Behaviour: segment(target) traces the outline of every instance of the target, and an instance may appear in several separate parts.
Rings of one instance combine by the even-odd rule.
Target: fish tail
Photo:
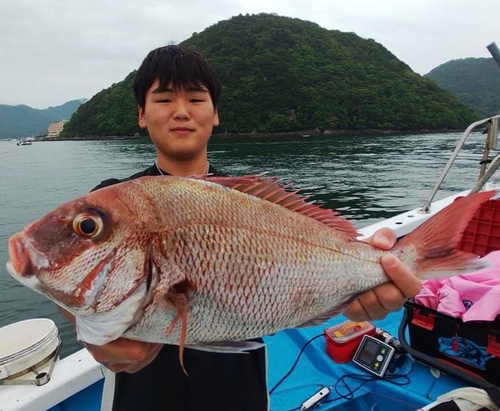
[[[489,265],[479,260],[477,255],[460,250],[460,243],[464,232],[481,205],[491,199],[498,192],[494,191],[487,191],[466,196],[458,199],[432,217],[398,242],[394,248],[394,253],[404,261],[406,256],[412,252],[408,251],[413,248],[417,254],[413,264],[413,269],[416,275],[422,279],[426,279],[449,276],[457,274],[476,271]]]

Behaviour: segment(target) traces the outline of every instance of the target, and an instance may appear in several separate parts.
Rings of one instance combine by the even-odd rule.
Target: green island
[[[274,134],[305,133],[310,134],[357,133],[375,130],[379,132],[442,131],[462,129],[477,119],[478,115],[449,92],[438,86],[436,82],[413,72],[411,68],[374,40],[360,38],[357,34],[325,29],[312,22],[269,14],[240,15],[218,23],[199,33],[195,33],[181,44],[201,52],[215,68],[223,85],[222,101],[219,107],[221,125],[215,130],[215,134]],[[127,136],[142,136],[146,133],[137,126],[137,109],[131,88],[135,72],[131,72],[125,79],[100,92],[76,111],[65,126],[60,138],[121,138]]]
[[[475,112],[482,118],[494,116],[500,109],[499,94],[500,96],[500,73],[498,65],[493,58],[466,58],[462,59],[452,60],[433,69],[425,77],[435,81],[439,86],[452,93],[460,101],[470,107],[474,108]]]

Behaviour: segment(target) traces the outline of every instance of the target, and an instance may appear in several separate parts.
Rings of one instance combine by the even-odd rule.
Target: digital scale
[[[364,335],[360,344],[354,355],[353,360],[356,364],[368,371],[382,378],[386,372],[388,367],[395,352],[395,348],[376,338],[369,335]]]

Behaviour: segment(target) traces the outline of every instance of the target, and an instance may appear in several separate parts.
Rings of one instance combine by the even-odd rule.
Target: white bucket
[[[41,318],[39,319],[32,319],[19,322],[0,328],[0,380],[4,379],[26,370],[49,357],[56,349],[59,343],[58,330],[54,322],[49,319]]]

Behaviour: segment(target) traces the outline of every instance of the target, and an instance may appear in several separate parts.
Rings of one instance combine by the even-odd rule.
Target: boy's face
[[[205,87],[194,89],[179,88],[176,92],[169,86],[165,89],[159,89],[160,82],[157,78],[146,94],[145,107],[139,107],[139,125],[143,128],[147,128],[151,138],[157,149],[158,155],[173,160],[182,161],[199,159],[200,156],[207,156],[207,144],[212,132],[213,127],[219,124],[218,114],[214,107],[210,94]]]

